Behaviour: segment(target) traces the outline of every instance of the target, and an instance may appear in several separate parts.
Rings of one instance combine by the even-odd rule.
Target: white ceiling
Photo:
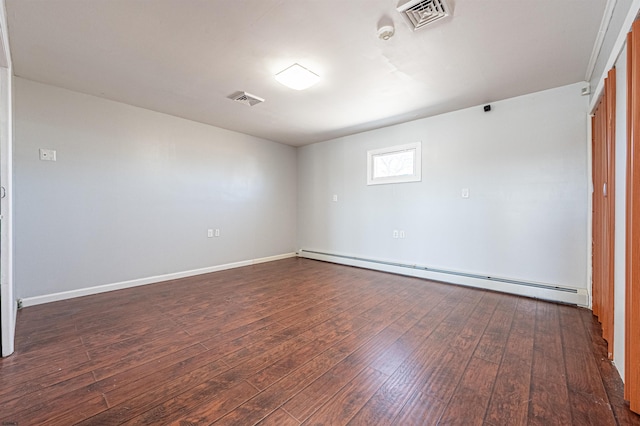
[[[413,33],[396,10],[398,0],[6,0],[10,44],[15,75],[30,79],[297,146],[551,88],[584,80],[607,0],[453,0],[453,17]],[[276,82],[273,75],[296,61],[323,77],[320,83],[305,91],[293,91]],[[252,108],[226,99],[235,91],[246,91],[267,100]],[[376,33],[379,24],[393,21],[397,34],[388,41],[379,40]]]

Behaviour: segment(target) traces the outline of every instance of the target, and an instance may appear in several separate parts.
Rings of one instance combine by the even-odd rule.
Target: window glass
[[[367,180],[368,185],[392,183],[413,182],[421,180],[421,143],[409,144],[367,151],[367,171],[368,175]]]

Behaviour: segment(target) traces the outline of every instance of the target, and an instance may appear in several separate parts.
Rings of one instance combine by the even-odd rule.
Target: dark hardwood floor
[[[16,354],[0,361],[0,420],[3,425],[114,425],[118,424],[233,425],[375,425],[379,424],[594,425],[640,424],[640,417],[630,412],[622,400],[622,384],[615,369],[606,358],[606,345],[600,336],[600,328],[589,310],[491,292],[302,259],[285,260],[27,308],[19,311]]]

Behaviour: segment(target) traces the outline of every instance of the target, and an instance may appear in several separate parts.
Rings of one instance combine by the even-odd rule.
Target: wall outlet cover
[[[40,160],[45,161],[56,161],[56,152],[55,150],[47,149],[40,149],[39,152],[39,156]]]

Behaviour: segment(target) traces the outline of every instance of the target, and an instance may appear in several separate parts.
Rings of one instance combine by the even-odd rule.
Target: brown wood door
[[[607,342],[609,359],[613,359],[614,317],[614,207],[615,203],[614,192],[614,165],[615,155],[614,151],[615,131],[615,69],[611,69],[605,81],[605,88],[603,97],[598,106],[592,119],[593,187],[593,267],[592,290],[592,310],[602,324],[603,336]]]
[[[627,182],[626,205],[626,264],[625,329],[625,397],[630,403],[631,410],[640,413],[640,24],[637,20],[633,25],[632,31],[627,38],[627,70],[628,74],[627,89]]]

